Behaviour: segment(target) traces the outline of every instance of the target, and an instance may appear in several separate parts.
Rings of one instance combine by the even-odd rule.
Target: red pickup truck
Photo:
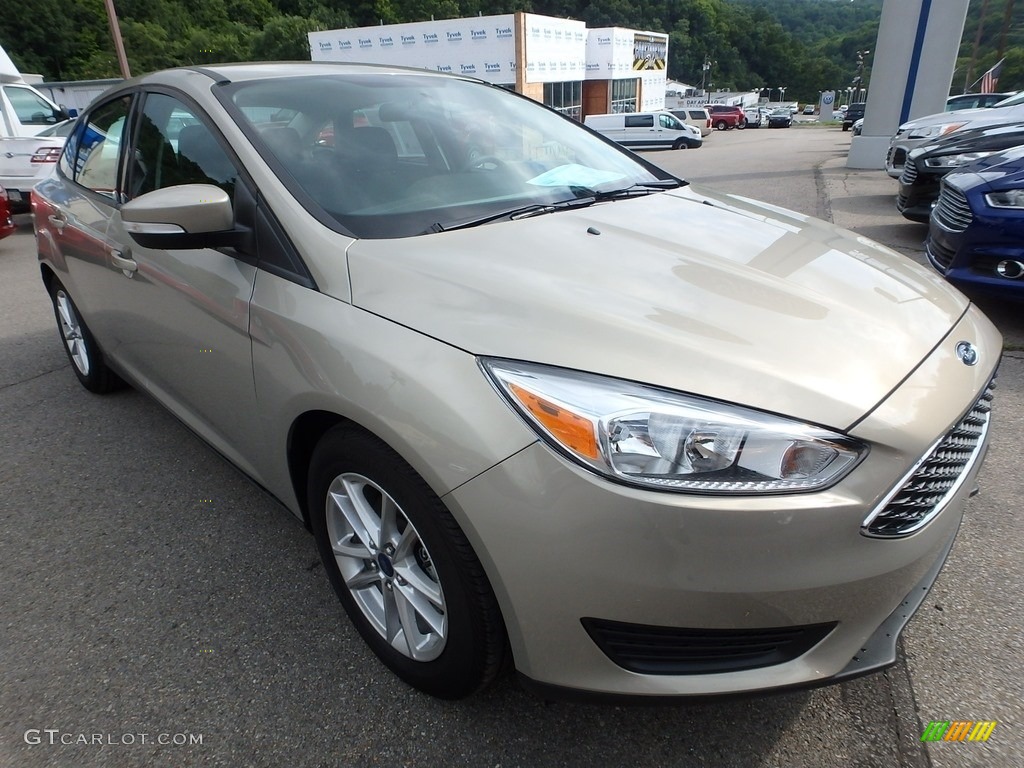
[[[746,127],[746,117],[741,107],[737,106],[717,105],[708,105],[713,125],[717,130],[725,130],[735,128],[742,129]]]

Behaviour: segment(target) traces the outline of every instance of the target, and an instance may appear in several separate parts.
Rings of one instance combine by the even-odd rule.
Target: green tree
[[[293,16],[279,16],[268,22],[261,31],[254,36],[252,43],[252,58],[256,60],[273,61],[308,60],[310,56],[307,33],[311,31],[313,22],[309,19]]]

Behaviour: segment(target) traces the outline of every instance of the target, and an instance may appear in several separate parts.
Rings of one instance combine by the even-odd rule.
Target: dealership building
[[[582,121],[584,115],[665,109],[667,34],[616,28],[588,29],[584,22],[519,12],[511,14],[312,32],[308,34],[312,60],[389,64],[471,76],[509,88]]]

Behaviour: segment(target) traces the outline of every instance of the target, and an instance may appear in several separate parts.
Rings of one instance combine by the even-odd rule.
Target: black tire
[[[718,120],[714,125],[716,129],[720,131],[724,131],[728,129],[728,123],[724,120]]]
[[[50,293],[59,332],[72,369],[79,381],[87,390],[96,394],[106,394],[125,387],[125,382],[107,366],[103,353],[67,291],[60,282],[54,279],[50,286]]]
[[[315,449],[307,478],[311,525],[325,569],[342,604],[359,633],[381,661],[409,685],[442,699],[459,699],[483,689],[499,675],[509,657],[506,634],[499,607],[482,566],[453,516],[420,476],[383,442],[360,430],[340,426],[327,432]],[[387,545],[382,523],[373,547],[361,538],[375,539],[364,525],[362,538],[343,511],[347,499],[360,499],[372,513],[376,505],[381,520],[387,498],[394,502],[394,537],[408,544]],[[423,592],[413,587],[416,579],[402,580],[402,574],[431,579],[443,610],[432,604],[428,610],[444,617],[444,632],[431,632],[423,613],[404,597],[413,594],[422,600]],[[422,632],[429,659],[413,659],[412,642],[399,651],[384,636],[390,629],[377,629],[381,624],[394,626],[400,623],[401,635],[395,642]],[[372,623],[370,614],[379,608],[384,620]],[[349,570],[353,588],[349,589],[341,568]],[[406,632],[410,610],[415,614],[415,625]],[[337,557],[333,549],[331,530],[340,547]],[[388,619],[388,604],[394,602],[393,612]],[[397,606],[405,605],[405,617]],[[328,499],[333,484],[335,496]]]
[[[747,124],[748,124],[746,119],[742,120],[742,121],[738,122],[736,127],[740,130],[744,130],[747,126]]]
[[[689,148],[689,144],[684,140],[680,139],[673,146],[673,150],[683,150]]]
[[[846,132],[847,131],[848,131],[850,126],[843,124],[842,127],[842,131]]]

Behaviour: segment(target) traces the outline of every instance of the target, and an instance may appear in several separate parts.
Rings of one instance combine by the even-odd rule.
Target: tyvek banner
[[[492,16],[345,29],[308,33],[312,61],[339,61],[404,66],[472,76],[497,84],[514,84],[516,77],[514,19],[512,14]]]
[[[575,81],[584,79],[586,68],[586,48],[587,30],[584,22],[565,19],[560,19],[532,14],[525,14],[524,23],[526,70],[526,81],[533,83]]]

